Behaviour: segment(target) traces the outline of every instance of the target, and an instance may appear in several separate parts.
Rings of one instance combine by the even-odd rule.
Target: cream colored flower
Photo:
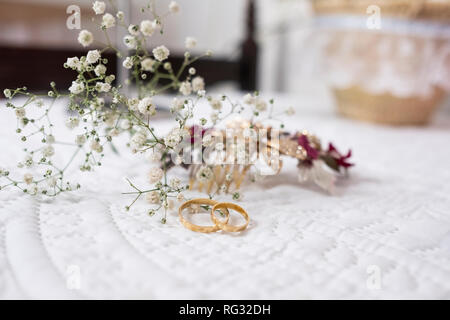
[[[23,178],[24,182],[29,185],[30,184],[33,182],[33,178],[32,174],[28,173],[26,173]]]
[[[205,83],[203,78],[199,76],[198,76],[192,79],[192,87],[193,91],[197,92],[205,89]]]
[[[178,13],[180,11],[180,7],[178,3],[175,1],[171,1],[169,4],[169,11],[172,13]]]
[[[90,64],[94,64],[95,63],[99,60],[101,56],[99,50],[89,50],[86,56],[86,62]]]
[[[81,30],[78,36],[78,42],[84,47],[91,45],[94,39],[92,33],[87,30]]]
[[[154,32],[157,27],[156,22],[148,20],[143,20],[140,24],[140,30],[144,36],[151,36]]]
[[[196,178],[201,182],[206,182],[210,181],[213,177],[213,173],[210,167],[206,166],[202,166],[197,172],[196,174]]]
[[[150,58],[146,58],[141,61],[142,70],[143,69],[145,71],[153,71],[153,67],[156,61]]]
[[[147,192],[146,198],[147,202],[151,204],[160,204],[161,200],[160,199],[160,195],[157,191]]]
[[[181,83],[179,91],[184,95],[188,95],[192,93],[192,87],[190,82],[189,81],[185,81]]]
[[[159,46],[153,49],[153,54],[156,60],[161,61],[163,61],[169,57],[170,53],[169,49],[168,49],[163,45],[161,46]]]
[[[138,105],[138,109],[142,114],[149,115],[154,115],[156,112],[156,108],[153,102],[151,97],[145,97],[140,101]]]
[[[212,98],[209,102],[211,106],[214,110],[221,110],[222,108],[222,102],[218,99]]]
[[[110,28],[114,26],[115,26],[115,17],[112,15],[108,13],[107,13],[103,15],[102,20],[102,27],[106,28]]]
[[[149,175],[149,180],[152,184],[157,182],[161,180],[164,174],[163,170],[161,168],[157,167],[154,167],[150,170]]]
[[[106,6],[105,2],[101,1],[95,1],[92,7],[96,15],[103,14],[105,12]]]

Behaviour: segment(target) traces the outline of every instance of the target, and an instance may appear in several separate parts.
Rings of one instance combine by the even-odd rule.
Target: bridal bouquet
[[[24,87],[4,90],[4,95],[8,99],[6,107],[14,112],[17,118],[17,139],[23,144],[24,158],[17,165],[21,175],[8,168],[0,168],[0,190],[14,187],[30,195],[40,195],[52,197],[81,187],[67,178],[67,169],[76,164],[81,171],[93,171],[95,167],[100,166],[105,155],[104,150],[117,136],[125,134],[129,136],[128,146],[132,153],[147,153],[156,164],[148,171],[149,188],[140,188],[128,179],[134,198],[127,210],[140,198],[144,198],[152,205],[149,213],[163,212],[162,222],[165,222],[166,212],[175,206],[176,201],[183,203],[187,189],[197,189],[212,196],[221,192],[230,193],[235,200],[240,197],[239,189],[243,178],[251,172],[253,167],[266,168],[274,175],[280,171],[282,162],[281,155],[298,159],[299,181],[312,180],[325,189],[331,190],[337,172],[343,172],[353,164],[348,163],[351,153],[343,155],[331,144],[326,148],[322,147],[318,138],[305,131],[291,133],[283,131],[283,124],[278,129],[263,124],[265,120],[276,120],[282,114],[292,115],[293,108],[275,112],[274,101],[264,101],[257,92],[245,95],[240,101],[233,101],[227,96],[212,96],[207,93],[204,80],[196,71],[194,64],[198,59],[211,56],[209,51],[199,56],[193,56],[190,50],[196,46],[196,40],[191,37],[186,38],[185,45],[184,61],[179,69],[175,70],[170,61],[170,51],[166,46],[152,43],[152,35],[164,31],[163,17],[180,12],[180,6],[172,0],[164,13],[158,13],[153,0],[142,11],[145,18],[137,24],[130,24],[124,20],[123,12],[108,13],[104,1],[95,1],[92,6],[105,37],[104,47],[100,49],[93,48],[82,57],[68,57],[63,67],[73,70],[74,80],[66,92],[57,91],[55,83],[51,83],[47,94],[33,94]],[[162,135],[153,127],[158,110],[153,97],[170,91],[178,93],[171,103],[170,111],[173,119],[173,128],[167,135]],[[66,101],[71,114],[66,121],[66,126],[74,132],[72,140],[64,141],[55,135],[51,114],[56,101],[62,99]],[[106,50],[115,51],[130,76],[129,82],[135,86],[136,92],[131,96],[126,94],[122,84],[116,83],[114,74],[108,73],[108,60],[102,56]],[[122,52],[111,43],[109,34],[113,28],[126,28],[127,34],[122,40],[129,50]],[[60,164],[53,160],[58,143],[73,148],[73,153],[67,163]],[[94,38],[90,31],[82,30],[78,36],[78,42],[86,48],[102,43]],[[168,177],[168,171],[174,166],[182,166],[189,169],[189,182],[177,177]],[[211,106],[211,113],[194,123],[197,104],[206,102]],[[250,114],[249,119],[232,117],[245,111]]]

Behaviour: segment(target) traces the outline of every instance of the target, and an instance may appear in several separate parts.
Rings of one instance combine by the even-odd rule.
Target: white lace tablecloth
[[[251,221],[248,230],[239,234],[200,234],[187,230],[179,223],[176,213],[170,214],[166,225],[161,224],[159,218],[147,216],[147,206],[143,200],[128,213],[123,208],[131,200],[120,192],[129,191],[123,177],[129,177],[143,184],[150,164],[124,150],[122,157],[111,155],[95,173],[81,175],[82,190],[49,200],[35,198],[10,190],[0,191],[0,298],[136,298],[140,299],[177,298],[198,299],[397,298],[450,298],[450,122],[448,115],[428,127],[414,128],[393,128],[355,122],[335,116],[331,107],[306,100],[295,101],[298,113],[286,122],[288,129],[303,128],[312,130],[326,142],[331,140],[342,149],[353,148],[355,165],[349,178],[339,181],[336,195],[330,196],[313,187],[306,188],[297,184],[295,163],[286,163],[280,175],[268,178],[261,184],[248,184],[241,204],[250,213]],[[14,121],[3,115],[0,119],[0,164],[19,159],[15,145]],[[161,121],[154,126],[164,126],[166,122]]]

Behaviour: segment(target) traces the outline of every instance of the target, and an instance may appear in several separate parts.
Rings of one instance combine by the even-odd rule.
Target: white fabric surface
[[[120,192],[129,191],[123,177],[128,176],[142,186],[150,164],[124,150],[122,158],[111,154],[96,173],[81,175],[82,190],[49,200],[33,198],[11,190],[0,191],[0,298],[196,298],[203,299],[338,298],[450,298],[450,175],[449,156],[450,120],[447,115],[427,128],[393,128],[360,123],[337,117],[329,106],[312,100],[294,101],[281,97],[276,101],[281,105],[296,104],[298,113],[286,122],[288,129],[309,129],[319,135],[325,142],[332,141],[342,150],[353,148],[355,165],[349,179],[339,181],[336,195],[330,196],[313,187],[306,188],[297,184],[295,163],[286,162],[281,174],[267,179],[260,184],[248,184],[242,204],[252,218],[248,230],[240,234],[198,234],[183,228],[175,213],[170,214],[166,225],[160,224],[158,216],[150,217],[146,214],[147,204],[142,200],[128,213],[123,208],[131,200]],[[0,119],[0,164],[19,158],[15,147],[14,122],[4,114]],[[372,265],[379,268],[382,282],[379,290],[370,286]],[[73,270],[80,270],[80,289],[69,289]],[[162,120],[156,126],[166,126]]]

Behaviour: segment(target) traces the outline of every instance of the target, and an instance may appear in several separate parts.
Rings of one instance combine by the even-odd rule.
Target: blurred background
[[[360,120],[398,125],[425,124],[432,118],[437,108],[449,110],[447,95],[450,88],[450,0],[213,0],[179,0],[181,14],[167,17],[164,35],[155,36],[151,45],[165,44],[171,51],[174,64],[182,62],[184,49],[184,39],[188,36],[196,37],[198,44],[193,53],[200,54],[210,49],[215,53],[211,59],[204,59],[197,64],[197,69],[209,85],[224,86],[230,90],[243,91],[259,90],[302,97],[314,96],[330,104],[342,115]],[[67,29],[66,21],[73,12],[67,10],[70,5],[78,5],[81,10],[81,29],[91,30],[96,38],[104,38],[93,20],[92,0],[0,0],[0,88],[12,88],[25,85],[31,90],[47,90],[51,81],[55,81],[59,89],[67,89],[73,79],[73,73],[62,66],[67,57],[78,56],[86,52],[76,40],[80,29]],[[135,22],[142,20],[140,9],[148,2],[144,0],[118,1],[117,6]],[[121,39],[123,35],[110,30],[111,40]],[[169,1],[163,0],[157,2],[161,8],[167,8]],[[117,59],[112,52],[106,55],[112,61]]]

